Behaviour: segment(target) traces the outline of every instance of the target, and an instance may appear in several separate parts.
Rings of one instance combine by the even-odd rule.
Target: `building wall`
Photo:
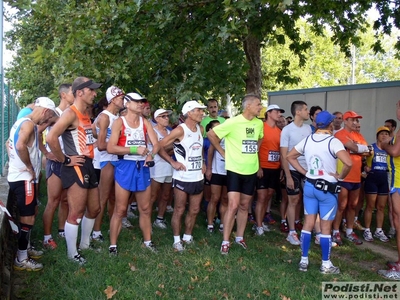
[[[348,110],[352,110],[364,117],[360,120],[361,128],[361,132],[369,143],[375,142],[376,136],[376,129],[384,124],[385,119],[392,119],[396,120],[396,103],[400,98],[400,81],[391,81],[382,83],[364,84],[345,86],[285,91],[268,93],[269,100],[269,104],[277,104],[286,111],[285,116],[291,115],[290,110],[291,103],[296,100],[302,100],[306,102],[309,108],[314,105],[318,105],[324,109],[332,112],[339,111],[343,113]],[[398,130],[400,127],[400,121],[398,121]]]

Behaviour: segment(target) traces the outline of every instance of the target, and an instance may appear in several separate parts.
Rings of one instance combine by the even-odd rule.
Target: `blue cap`
[[[315,121],[316,123],[317,128],[327,128],[331,122],[335,119],[335,116],[330,113],[327,111],[321,111],[317,116]]]

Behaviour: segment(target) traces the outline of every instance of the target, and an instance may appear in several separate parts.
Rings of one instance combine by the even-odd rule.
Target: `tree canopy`
[[[203,99],[210,96],[220,97],[229,94],[237,102],[244,93],[263,94],[263,90],[276,86],[299,83],[299,76],[289,73],[293,63],[303,67],[310,57],[306,51],[312,51],[313,43],[302,34],[297,21],[303,18],[310,25],[309,30],[318,36],[323,36],[328,29],[332,42],[349,57],[351,45],[360,46],[360,33],[365,32],[366,13],[375,3],[380,15],[374,22],[373,28],[376,35],[372,45],[375,51],[384,51],[383,35],[389,34],[400,24],[399,1],[311,0],[301,1],[279,0],[205,0],[201,1],[169,0],[73,0],[36,0],[6,0],[16,13],[7,17],[15,24],[13,30],[7,33],[8,47],[16,52],[15,58],[7,72],[15,90],[20,92],[20,104],[32,102],[37,96],[54,95],[59,83],[70,82],[77,76],[87,76],[108,85],[115,84],[128,91],[139,91],[158,105],[170,107],[190,98]],[[268,56],[262,56],[273,45],[287,45],[295,59],[288,59],[276,53]],[[262,58],[275,62],[268,74],[263,73]],[[400,50],[400,41],[396,41],[395,50]]]

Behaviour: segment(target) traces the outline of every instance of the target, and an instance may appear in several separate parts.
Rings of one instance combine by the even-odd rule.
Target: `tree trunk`
[[[246,83],[246,94],[255,94],[261,98],[262,84],[261,57],[261,45],[259,40],[254,36],[250,34],[246,38],[243,43],[244,49],[249,66],[249,69],[247,73],[247,77],[245,81]]]

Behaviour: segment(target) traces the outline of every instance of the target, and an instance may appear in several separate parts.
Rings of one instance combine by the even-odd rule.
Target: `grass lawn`
[[[88,250],[82,252],[88,262],[82,267],[67,259],[65,241],[56,237],[58,248],[52,251],[48,250],[40,260],[45,265],[41,272],[15,272],[18,282],[25,282],[15,290],[16,299],[107,299],[106,288],[111,298],[112,291],[117,291],[111,299],[293,299],[321,299],[321,281],[384,281],[376,273],[377,268],[384,267],[386,260],[380,256],[367,250],[361,250],[345,241],[345,246],[332,249],[332,262],[341,268],[341,275],[322,275],[319,271],[321,259],[319,246],[312,244],[310,252],[310,267],[307,273],[298,271],[298,264],[301,254],[299,246],[292,246],[285,240],[286,236],[279,231],[278,225],[270,226],[273,230],[262,237],[254,236],[249,223],[246,232],[247,251],[233,243],[228,256],[223,256],[219,253],[222,234],[217,231],[212,235],[206,231],[205,212],[200,212],[193,234],[195,241],[194,245],[190,245],[184,253],[177,253],[172,250],[173,237],[171,227],[164,231],[160,229],[153,229],[153,240],[160,253],[154,254],[142,248],[142,236],[138,224],[138,219],[131,220],[135,227],[131,230],[123,229],[118,241],[119,256],[109,257],[108,217],[104,218],[103,232],[105,239],[100,251]],[[40,249],[43,233],[41,217],[46,200],[42,199],[40,210],[32,236],[35,246]],[[55,219],[53,227],[53,236],[56,236],[57,227]],[[168,226],[172,214],[166,214]],[[391,247],[394,240],[386,246]]]

